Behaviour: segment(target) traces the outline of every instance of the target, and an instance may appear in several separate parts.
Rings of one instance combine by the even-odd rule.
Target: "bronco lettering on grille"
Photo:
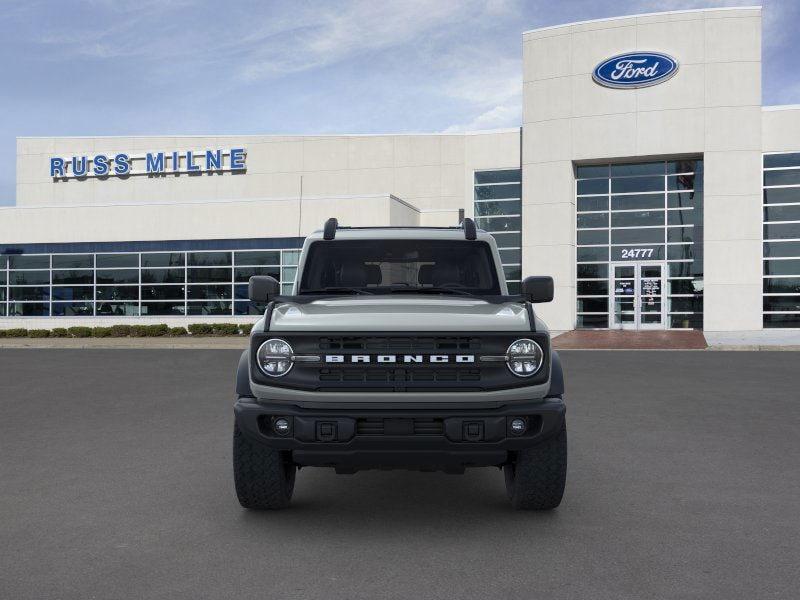
[[[402,364],[424,363],[475,363],[475,355],[460,354],[458,355],[427,355],[415,354],[397,355],[393,354],[371,355],[354,354],[352,355],[325,355],[325,363],[368,363],[389,364],[404,363]]]

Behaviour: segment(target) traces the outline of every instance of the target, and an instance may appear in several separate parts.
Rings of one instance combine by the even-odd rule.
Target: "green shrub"
[[[50,337],[55,337],[62,338],[69,337],[69,333],[67,329],[65,328],[53,328],[50,333]]]
[[[130,328],[130,337],[146,337],[147,333],[147,329],[145,325],[131,325]]]
[[[213,335],[222,336],[239,335],[239,328],[237,324],[229,323],[215,323],[211,325]]]
[[[44,329],[29,329],[28,332],[28,337],[33,338],[43,338],[50,337],[50,330]]]
[[[211,335],[213,332],[213,328],[211,324],[203,323],[196,323],[188,325],[188,330],[191,335]]]
[[[158,337],[167,335],[169,332],[169,327],[165,324],[159,324],[155,325],[134,325],[130,326],[130,337]]]
[[[74,326],[67,329],[70,336],[77,338],[86,338],[91,337],[92,333],[92,328],[83,326]]]
[[[23,328],[13,328],[5,330],[5,337],[17,338],[20,337],[27,337],[27,333],[28,333],[27,329]]]
[[[4,330],[0,329],[0,338],[6,337],[6,330]]]
[[[170,327],[168,333],[170,337],[186,336],[188,333],[185,327]]]
[[[159,324],[155,325],[147,325],[147,333],[148,337],[156,337],[165,336],[169,334],[170,328],[165,324]]]
[[[92,337],[98,338],[102,338],[111,337],[112,333],[111,327],[98,327],[100,326],[92,328]]]
[[[244,335],[249,335],[253,327],[253,324],[240,324],[239,327],[239,331]]]
[[[118,325],[113,325],[109,328],[111,331],[110,335],[113,337],[127,337],[131,335],[131,325],[116,324]]]

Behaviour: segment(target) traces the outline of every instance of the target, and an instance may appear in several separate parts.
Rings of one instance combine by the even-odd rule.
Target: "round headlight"
[[[515,375],[522,377],[528,377],[533,375],[538,372],[543,363],[544,353],[539,344],[532,340],[528,339],[521,339],[513,342],[507,349],[507,365],[510,371]]]
[[[256,360],[261,371],[265,374],[272,377],[279,377],[284,375],[290,371],[293,364],[292,360],[293,352],[292,347],[284,340],[273,338],[262,343],[257,352]]]

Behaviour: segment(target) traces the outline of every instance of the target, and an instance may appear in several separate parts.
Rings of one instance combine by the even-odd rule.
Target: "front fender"
[[[550,397],[557,397],[562,398],[565,390],[563,371],[559,355],[556,351],[552,351],[551,362],[551,374],[550,387],[547,396]]]
[[[249,375],[249,350],[244,350],[239,360],[236,377],[236,394],[240,397],[254,397],[250,384]]]

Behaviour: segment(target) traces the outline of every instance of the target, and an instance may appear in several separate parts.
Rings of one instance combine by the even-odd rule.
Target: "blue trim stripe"
[[[270,249],[300,249],[305,238],[299,237],[289,238],[259,238],[237,239],[201,240],[139,241],[117,242],[48,243],[30,244],[0,244],[0,254],[47,254],[125,252],[176,251],[225,250]]]

